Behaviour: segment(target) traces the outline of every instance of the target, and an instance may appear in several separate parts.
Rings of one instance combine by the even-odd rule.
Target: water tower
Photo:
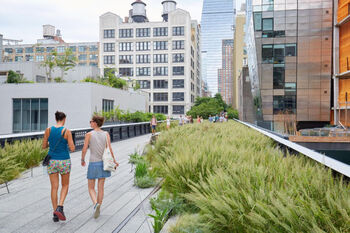
[[[43,38],[48,39],[53,39],[55,35],[55,27],[51,25],[46,24],[48,25],[43,25]]]
[[[137,0],[131,4],[133,8],[132,11],[132,15],[131,15],[133,22],[140,23],[147,22],[148,20],[146,14],[146,8],[145,10],[146,4],[140,0]]]
[[[168,22],[168,14],[173,11],[176,10],[176,3],[177,5],[176,1],[170,0],[166,0],[162,2],[163,7],[163,11],[162,18],[163,16],[163,21]]]

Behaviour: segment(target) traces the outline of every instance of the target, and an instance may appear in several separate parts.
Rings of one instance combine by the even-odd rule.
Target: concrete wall
[[[147,105],[147,99],[145,95],[125,91],[90,83],[60,83],[62,84],[53,83],[51,84],[4,84],[0,85],[0,104],[1,108],[0,121],[0,134],[8,134],[12,133],[13,117],[13,98],[48,98],[48,126],[55,124],[55,119],[54,114],[57,110],[65,112],[67,116],[66,126],[69,128],[74,128],[89,127],[89,121],[93,113],[102,109],[102,99],[113,99],[115,106],[120,105],[120,108],[124,110],[129,110],[132,112],[139,110],[145,112]]]
[[[24,78],[30,81],[40,82],[44,82],[46,75],[45,68],[40,65],[42,63],[34,62],[8,62],[6,63],[0,63],[0,71],[7,71],[12,70],[23,74]],[[99,75],[99,71],[98,67],[90,66],[77,66],[68,71],[64,78],[68,82],[79,81],[87,77],[96,77]],[[58,77],[62,74],[59,69],[55,69],[52,75],[53,78]],[[37,79],[39,75],[41,77],[41,81]]]

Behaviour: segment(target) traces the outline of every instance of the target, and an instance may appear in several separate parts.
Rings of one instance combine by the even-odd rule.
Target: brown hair
[[[96,115],[95,116],[94,115],[92,119],[95,123],[96,121],[97,126],[100,127],[103,125],[104,121],[104,117]]]
[[[56,121],[61,121],[66,118],[66,114],[62,112],[56,111],[55,116]]]

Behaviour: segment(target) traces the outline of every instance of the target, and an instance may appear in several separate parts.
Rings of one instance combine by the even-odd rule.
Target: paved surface
[[[150,135],[146,135],[114,143],[112,145],[118,161],[120,165],[116,172],[109,178],[107,178],[105,185],[105,195],[101,211],[101,215],[97,220],[92,217],[93,210],[92,203],[88,194],[86,174],[87,172],[87,167],[81,167],[80,162],[81,152],[71,153],[72,167],[69,192],[65,202],[64,209],[68,221],[55,223],[52,220],[52,210],[50,196],[50,185],[49,178],[43,167],[38,167],[33,169],[33,178],[30,172],[24,174],[22,178],[12,181],[9,186],[10,190],[10,194],[6,194],[6,188],[0,188],[0,232],[46,232],[112,232],[141,202],[153,189],[140,189],[134,186],[133,175],[131,171],[131,166],[128,162],[128,155],[136,151],[142,151],[144,147],[150,140]],[[148,200],[147,200],[144,205],[120,232],[129,233],[153,232],[150,219],[146,214],[151,212]]]

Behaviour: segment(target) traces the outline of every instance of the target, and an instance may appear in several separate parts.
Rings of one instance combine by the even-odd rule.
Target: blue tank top
[[[64,127],[61,127],[57,128],[53,126],[51,128],[50,134],[48,139],[49,143],[49,153],[48,153],[51,157],[51,159],[56,160],[63,160],[70,159],[70,156],[68,146],[68,141],[64,138],[62,136],[62,131]],[[60,137],[61,138],[63,139],[60,140]],[[59,139],[60,141],[58,144]],[[56,145],[57,143],[57,147]]]

